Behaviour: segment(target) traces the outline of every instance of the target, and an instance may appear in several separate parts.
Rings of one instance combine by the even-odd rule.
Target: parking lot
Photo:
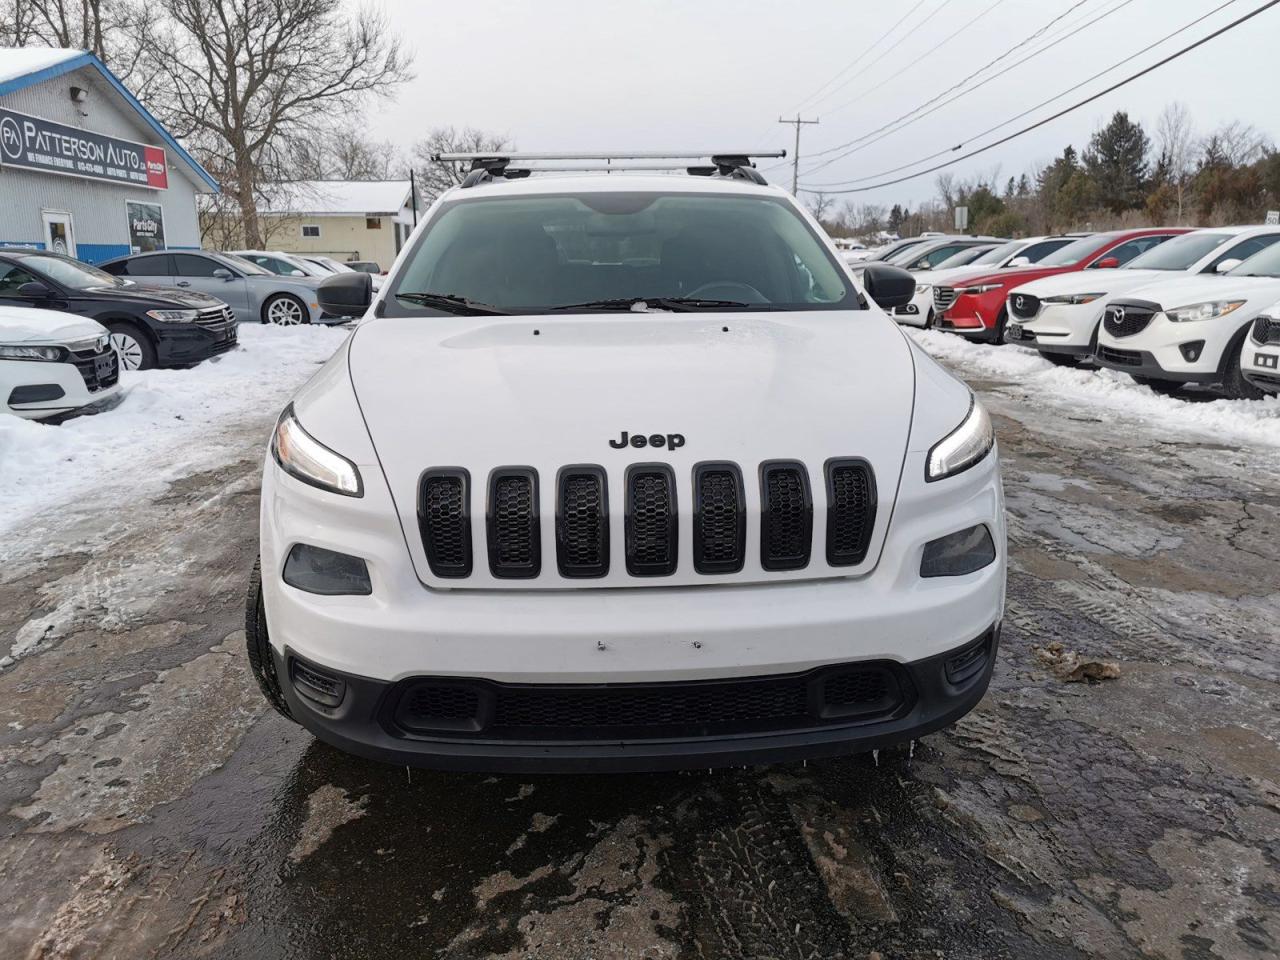
[[[900,750],[819,763],[661,775],[533,778],[430,773],[364,761],[331,750],[266,708],[243,658],[243,595],[256,548],[259,475],[264,441],[283,400],[342,339],[340,330],[244,330],[260,341],[191,373],[190,389],[220,400],[196,423],[166,407],[165,372],[140,374],[118,415],[135,410],[128,441],[95,443],[93,417],[65,427],[61,480],[43,485],[2,477],[6,522],[0,550],[0,737],[0,955],[18,957],[881,957],[1272,957],[1280,950],[1280,663],[1276,565],[1280,558],[1280,400],[1227,402],[1197,391],[1166,398],[1109,374],[1054,368],[1025,349],[974,346],[932,331],[915,336],[973,387],[996,419],[1010,522],[1010,588],[999,662],[987,698],[955,727]],[[278,378],[253,376],[273,356]]]

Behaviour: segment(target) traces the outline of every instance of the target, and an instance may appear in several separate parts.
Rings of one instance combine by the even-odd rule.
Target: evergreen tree
[[[898,204],[894,204],[889,214],[887,223],[889,232],[898,233],[900,228],[907,216],[906,211]]]
[[[1112,213],[1141,208],[1145,202],[1147,182],[1149,139],[1140,124],[1130,120],[1126,112],[1117,111],[1107,125],[1096,132],[1084,154],[1084,165],[1098,201]]]

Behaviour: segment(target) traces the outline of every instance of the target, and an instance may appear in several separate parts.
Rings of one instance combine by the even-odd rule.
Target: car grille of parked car
[[[1117,337],[1126,337],[1136,335],[1145,329],[1159,310],[1159,305],[1126,301],[1108,304],[1104,310],[1103,323],[1104,329],[1111,335]]]
[[[957,298],[958,294],[954,287],[950,286],[934,286],[932,295],[934,307],[937,313],[942,313],[949,309]]]
[[[70,358],[82,377],[89,392],[94,393],[115,385],[119,378],[119,361],[115,350],[108,345],[105,349],[98,350],[95,343],[82,349],[76,349],[74,344],[69,348]]]
[[[1018,319],[1032,319],[1038,315],[1040,308],[1040,299],[1032,295],[1019,293],[1012,295],[1009,299],[1009,312]]]
[[[203,326],[214,326],[226,323],[235,323],[235,314],[229,306],[225,306],[208,308],[199,311],[195,322]]]
[[[627,575],[638,578],[663,577],[676,573],[679,553],[680,503],[686,495],[671,466],[655,463],[633,465],[626,471],[620,500],[625,534],[621,560]],[[595,464],[561,468],[555,482],[555,567],[567,579],[599,578],[609,573],[613,559],[609,537],[610,501],[606,471]],[[543,572],[538,473],[530,467],[505,467],[491,472],[485,493],[485,544],[489,571],[497,579],[538,578]],[[694,468],[689,498],[694,570],[707,575],[733,573],[742,570],[749,547],[746,532],[748,506],[741,468],[729,462],[708,462]],[[809,565],[813,551],[814,502],[807,467],[795,461],[768,461],[759,467],[760,503],[759,563],[767,571],[798,570]],[[440,578],[467,578],[473,573],[469,473],[454,467],[427,470],[419,481],[417,511],[420,534],[431,573]],[[873,471],[865,459],[839,458],[828,461],[823,470],[825,498],[825,558],[830,567],[855,566],[866,560],[878,503]]]
[[[1099,358],[1108,363],[1123,366],[1142,366],[1141,352],[1117,349],[1105,346],[1099,346],[1098,351]]]
[[[1280,319],[1264,316],[1260,316],[1255,319],[1252,331],[1252,339],[1259,344],[1280,344]]]
[[[389,726],[405,736],[457,735],[508,740],[580,740],[596,738],[654,739],[771,731],[863,722],[888,716],[908,707],[915,697],[911,683],[899,666],[885,660],[820,668],[800,674],[671,683],[601,684],[510,684],[471,679],[413,678],[400,683],[387,702],[385,718]]]

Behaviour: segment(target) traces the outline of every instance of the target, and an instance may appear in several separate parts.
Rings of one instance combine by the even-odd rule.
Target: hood
[[[1074,267],[1040,267],[1033,265],[1028,267],[1008,268],[993,271],[977,272],[970,271],[951,280],[950,284],[955,287],[991,284],[1002,284],[1006,290],[1039,279],[1072,271]]]
[[[79,296],[99,298],[145,305],[160,303],[195,309],[204,309],[221,304],[220,300],[208,294],[178,288],[148,285],[136,283],[129,286],[104,286],[88,288],[77,292]]]
[[[37,343],[42,344],[60,344],[102,336],[107,333],[107,329],[95,321],[73,314],[59,311],[30,308],[0,306],[0,343],[9,344]]]
[[[1127,291],[1156,282],[1163,278],[1179,278],[1183,276],[1182,271],[1110,269],[1078,271],[1063,273],[1019,284],[1014,287],[1018,292],[1032,295],[1042,300],[1052,296],[1085,293],[1100,293],[1105,296]]]
[[[955,279],[974,275],[975,270],[984,270],[993,269],[988,266],[975,267],[971,265],[964,265],[950,268],[916,271],[915,275],[918,283],[935,285],[950,282]]]
[[[364,322],[351,337],[349,366],[352,383],[400,518],[420,580],[432,586],[502,589],[663,586],[861,575],[875,566],[888,524],[911,426],[915,371],[905,339],[879,310],[752,314],[618,314],[529,317],[379,318]],[[554,557],[556,472],[568,465],[599,465],[607,474],[610,523],[610,571],[600,580],[562,580]],[[498,466],[532,467],[538,473],[543,572],[530,580],[494,579],[488,570],[484,520],[488,476]],[[740,467],[745,489],[747,562],[741,572],[710,577],[694,572],[692,560],[692,470],[703,461],[731,461]],[[642,578],[627,574],[623,544],[626,467],[646,463],[668,464],[674,473],[679,529],[679,560],[674,575]],[[471,480],[473,575],[463,580],[439,580],[431,573],[417,528],[417,487],[424,470],[436,467],[464,468]],[[804,463],[814,499],[811,561],[801,570],[765,571],[760,568],[760,464],[774,459]],[[825,561],[825,465],[830,458],[864,458],[874,469],[879,505],[866,560],[855,567],[829,567]],[[623,431],[630,437],[681,435],[680,447],[621,444]]]
[[[1184,275],[1143,285],[1125,292],[1126,296],[1150,301],[1160,305],[1161,309],[1176,308],[1211,300],[1244,298],[1251,301],[1250,307],[1264,308],[1280,296],[1280,278],[1242,277],[1196,274],[1188,276]]]

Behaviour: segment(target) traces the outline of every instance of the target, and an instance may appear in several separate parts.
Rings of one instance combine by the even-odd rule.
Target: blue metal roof
[[[216,193],[221,193],[219,184],[174,138],[165,128],[94,54],[84,51],[57,64],[0,82],[0,96],[55,78],[85,67],[93,67],[126,100],[169,149],[179,157]]]

